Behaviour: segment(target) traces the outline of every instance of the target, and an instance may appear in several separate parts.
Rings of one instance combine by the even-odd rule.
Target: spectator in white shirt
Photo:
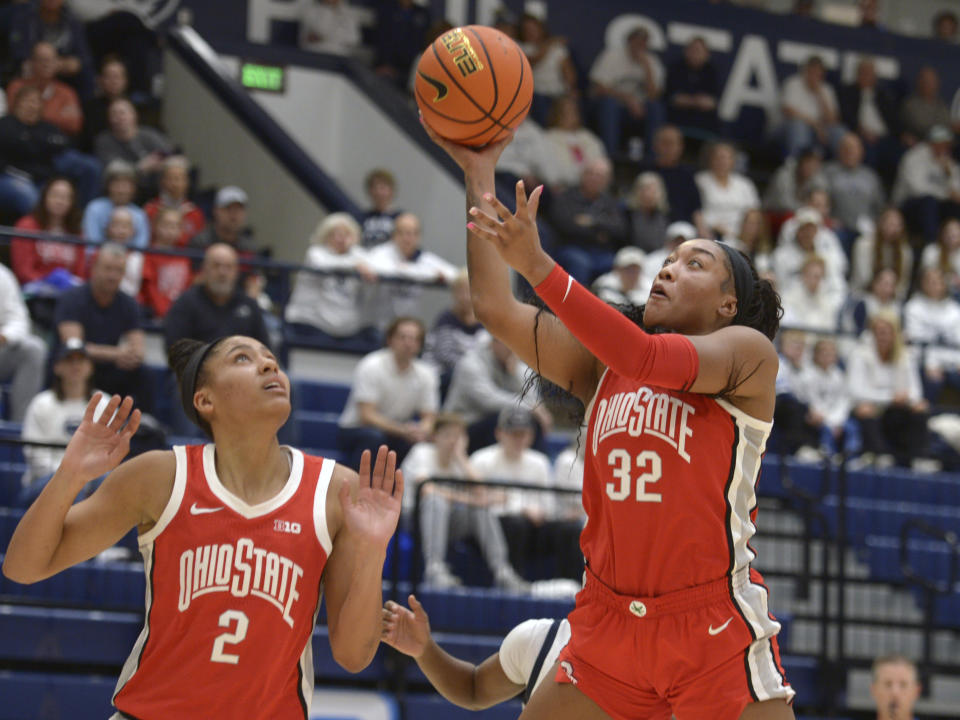
[[[590,70],[591,94],[596,105],[598,129],[610,155],[615,157],[620,153],[623,131],[625,126],[631,134],[636,134],[638,124],[644,124],[648,146],[656,130],[662,124],[664,112],[658,100],[663,91],[665,73],[662,63],[648,49],[649,33],[645,27],[637,26],[627,35],[623,46],[605,48],[598,57]]]
[[[804,207],[799,210],[789,222],[784,224],[783,232],[789,233],[792,229],[792,235],[781,234],[780,242],[772,254],[772,264],[779,288],[788,288],[799,276],[806,257],[812,252],[825,259],[825,284],[827,291],[842,298],[846,296],[847,286],[845,277],[847,268],[847,260],[834,233],[824,227],[820,213],[811,207]]]
[[[909,466],[912,460],[923,455],[926,443],[926,425],[928,404],[923,397],[920,375],[917,362],[903,343],[899,319],[892,314],[881,312],[870,318],[870,335],[852,351],[847,364],[847,377],[853,404],[853,415],[860,423],[864,454],[871,456],[882,465],[889,463],[890,455],[898,465]]]
[[[776,447],[778,452],[789,455],[797,453],[800,448],[805,446],[814,447],[818,441],[817,435],[806,422],[808,408],[802,393],[801,375],[808,361],[806,335],[802,330],[784,329],[779,336],[779,362],[776,379],[776,399],[774,417],[774,426],[775,430],[771,447]]]
[[[847,424],[851,408],[851,396],[846,376],[838,361],[836,341],[829,337],[822,337],[815,342],[812,354],[812,362],[806,364],[800,373],[797,383],[799,393],[808,406],[805,422],[819,433],[820,450],[830,455],[840,451],[841,441],[845,440],[846,449],[851,450],[854,440]]]
[[[560,96],[577,93],[578,89],[577,71],[572,61],[565,39],[551,35],[544,21],[536,15],[526,12],[520,19],[518,43],[530,61],[533,77],[534,94],[530,112],[538,123],[545,123],[552,102]]]
[[[367,253],[360,244],[361,230],[357,222],[348,213],[332,213],[319,223],[311,238],[304,262],[305,267],[315,270],[340,271],[344,274],[324,274],[306,271],[300,272],[285,311],[285,319],[292,331],[309,338],[337,343],[353,341],[373,347],[379,345],[379,336],[370,321],[367,305],[370,294],[369,285],[377,279],[367,259]]]
[[[934,403],[946,381],[950,386],[960,387],[960,303],[948,296],[944,273],[936,266],[924,269],[921,274],[919,290],[904,304],[904,336],[912,343],[922,343],[928,346],[923,349],[923,372],[926,398]]]
[[[348,458],[346,465],[358,467],[363,450],[375,450],[384,443],[397,452],[398,463],[402,461],[412,445],[429,437],[439,404],[439,382],[434,368],[417,357],[422,349],[425,329],[419,318],[399,317],[392,322],[386,331],[386,347],[368,354],[356,366],[348,399],[339,420],[338,445]]]
[[[821,332],[834,332],[837,328],[839,311],[844,299],[843,295],[833,292],[824,285],[825,267],[824,259],[815,254],[811,254],[804,260],[799,279],[784,289],[781,295],[781,302],[784,312],[781,322],[783,326]]]
[[[15,422],[22,422],[29,402],[42,388],[47,351],[45,343],[32,332],[28,311],[21,294],[21,289],[12,271],[5,265],[0,264],[0,380],[11,383],[10,396],[9,419]]]
[[[449,283],[457,276],[458,268],[432,252],[421,249],[421,225],[419,219],[411,213],[402,213],[395,218],[392,239],[371,249],[368,256],[371,266],[382,279],[377,305],[381,322],[386,323],[394,318],[402,316],[419,316],[420,304],[423,293],[422,283]],[[397,278],[416,282],[383,282],[384,277]]]
[[[302,9],[300,20],[300,47],[309,51],[342,55],[351,55],[359,48],[361,41],[359,21],[355,11],[346,0],[308,0],[308,4]]]
[[[913,252],[909,242],[901,213],[895,208],[886,208],[877,220],[875,231],[860,236],[853,244],[850,286],[853,291],[864,291],[878,270],[885,268],[892,268],[898,276],[897,297],[902,301],[905,297],[912,277],[913,265]]]
[[[646,303],[651,285],[644,271],[648,256],[640,249],[635,247],[625,247],[618,251],[614,258],[612,271],[597,278],[592,287],[593,292],[604,301],[612,304],[641,306]]]
[[[514,187],[517,180],[523,180],[526,187],[535,187],[541,184],[552,186],[557,183],[559,176],[555,155],[547,140],[545,132],[538,123],[529,117],[515,130],[513,140],[503,151],[497,164],[496,172],[497,178]]]
[[[890,164],[890,157],[897,154],[898,101],[895,92],[878,81],[875,59],[865,55],[858,63],[854,83],[841,87],[839,96],[842,119],[847,127],[858,134],[864,144],[869,164],[883,168]]]
[[[854,133],[846,133],[837,145],[837,159],[827,164],[824,173],[830,194],[832,208],[843,230],[849,233],[855,232],[865,222],[869,222],[881,212],[885,202],[885,195],[879,175],[871,168],[863,163],[864,152],[862,140]]]
[[[825,67],[822,59],[812,55],[805,62],[800,72],[788,78],[784,83],[781,95],[781,105],[784,121],[780,131],[787,156],[797,155],[804,149],[815,144],[831,150],[845,131],[839,120],[839,107],[835,91],[825,80]]]
[[[104,238],[106,242],[112,242],[130,249],[127,255],[127,262],[120,290],[134,298],[138,298],[142,286],[144,258],[143,254],[132,247],[136,237],[136,230],[134,217],[127,207],[114,207],[111,212]]]
[[[649,171],[638,174],[626,204],[630,210],[631,236],[630,240],[631,244],[646,252],[655,250],[662,246],[662,240],[669,222],[669,218],[666,191],[663,181],[657,173]]]
[[[937,124],[930,131],[927,141],[918,143],[903,155],[892,194],[893,200],[902,209],[910,227],[922,235],[926,243],[934,242],[941,222],[948,217],[960,218],[960,167],[952,157],[953,133],[946,127]]]
[[[708,168],[696,174],[695,179],[701,195],[703,220],[716,236],[720,238],[735,237],[739,230],[744,213],[751,208],[760,208],[760,201],[755,184],[747,177],[734,171],[735,163],[735,152],[733,146],[727,143],[717,143],[710,149]]]
[[[474,488],[440,483],[429,483],[420,492],[419,523],[424,563],[424,583],[436,589],[448,588],[463,585],[461,579],[452,573],[446,561],[450,543],[465,537],[475,538],[498,587],[511,590],[524,590],[527,585],[509,564],[507,546],[502,527],[490,507],[496,495],[481,487]],[[481,480],[480,476],[467,457],[467,437],[463,419],[452,413],[440,413],[437,417],[431,439],[414,445],[402,464],[405,481],[404,511],[408,514],[414,511],[418,487],[425,481],[435,479]]]
[[[748,255],[760,273],[770,272],[772,267],[772,254],[773,244],[771,236],[770,224],[765,213],[759,209],[751,209],[744,214],[738,235],[726,241],[732,246]]]
[[[444,411],[458,414],[463,417],[468,426],[469,447],[471,451],[493,444],[499,415],[503,409],[521,407],[528,409],[534,416],[539,426],[538,437],[552,428],[552,418],[546,407],[537,404],[537,398],[523,395],[529,369],[505,343],[487,333],[480,342],[466,352],[456,365],[444,405]]]
[[[939,267],[944,274],[949,292],[956,294],[960,291],[960,221],[951,218],[943,223],[938,234],[937,243],[925,246],[921,258],[921,268]]]
[[[498,510],[511,553],[511,564],[526,576],[525,569],[539,558],[557,551],[550,538],[551,532],[546,523],[556,518],[557,498],[548,490],[553,486],[551,465],[547,456],[531,448],[534,436],[534,417],[525,409],[517,406],[502,410],[497,421],[496,444],[476,451],[470,457],[471,463],[484,480],[513,482],[542,487],[546,490],[507,490],[504,505]],[[571,539],[575,548],[577,532]]]
[[[452,304],[438,315],[426,338],[423,358],[436,368],[440,376],[441,398],[446,396],[455,366],[468,350],[476,346],[482,338],[485,332],[475,315],[471,299],[468,273],[464,267],[450,284]]]
[[[573,95],[563,95],[554,100],[547,122],[546,139],[549,152],[552,156],[556,174],[555,181],[558,185],[567,187],[577,185],[586,166],[594,160],[607,158],[607,152],[601,140],[589,129],[583,126],[578,98]]]
[[[896,271],[890,268],[882,268],[876,272],[866,293],[854,292],[849,295],[840,313],[840,328],[841,332],[859,335],[867,328],[870,318],[877,313],[884,312],[900,317],[903,303],[897,299],[896,291],[899,281]]]
[[[811,146],[803,150],[798,156],[786,158],[781,166],[774,172],[763,198],[763,206],[768,210],[783,212],[794,212],[804,204],[804,199],[811,186],[826,187],[827,183],[823,173],[822,154],[819,148]]]
[[[29,402],[23,422],[22,438],[29,441],[66,444],[82,421],[87,405],[94,393],[92,384],[93,364],[81,339],[73,338],[61,345],[53,370],[52,387],[39,393]],[[18,503],[22,507],[27,507],[35,500],[58,467],[64,455],[64,448],[25,446],[23,452],[28,465]],[[109,402],[109,396],[104,394],[94,416],[96,420]],[[87,498],[100,483],[96,482],[85,488],[78,499]]]

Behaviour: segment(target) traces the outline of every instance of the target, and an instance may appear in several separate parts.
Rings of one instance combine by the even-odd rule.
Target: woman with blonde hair
[[[663,182],[659,175],[653,172],[643,172],[636,178],[628,200],[632,230],[632,244],[647,252],[651,252],[662,247],[669,220],[666,190]]]
[[[922,454],[926,444],[926,424],[928,405],[923,396],[918,364],[916,360],[905,346],[898,315],[887,311],[879,311],[869,319],[869,337],[853,350],[847,364],[847,376],[853,404],[852,415],[858,420],[862,432],[865,461],[875,461],[880,465],[896,464],[908,466]]]
[[[360,244],[361,228],[352,216],[343,212],[330,214],[320,222],[313,234],[304,262],[305,270],[300,272],[285,312],[285,320],[292,331],[311,340],[327,341],[333,344],[357,343],[374,348],[380,344],[378,334],[370,322],[366,307],[368,298],[367,285],[376,281],[377,277],[367,260],[367,253]]]

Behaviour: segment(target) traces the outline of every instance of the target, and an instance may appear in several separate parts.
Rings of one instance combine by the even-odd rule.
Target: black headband
[[[185,367],[181,380],[181,401],[186,416],[199,427],[203,423],[194,406],[193,399],[196,389],[197,376],[204,361],[210,352],[223,338],[219,338],[211,342],[198,347],[191,355]]]
[[[753,274],[748,261],[742,253],[725,242],[716,242],[725,251],[730,263],[735,286],[735,293],[738,301],[737,312],[732,324],[740,324],[740,319],[745,312],[747,312],[752,303],[754,295],[754,283]]]

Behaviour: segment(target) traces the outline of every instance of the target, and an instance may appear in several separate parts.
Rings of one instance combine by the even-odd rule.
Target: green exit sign
[[[281,67],[250,62],[244,62],[241,66],[241,83],[244,87],[256,90],[272,92],[283,92],[285,87],[285,68]]]

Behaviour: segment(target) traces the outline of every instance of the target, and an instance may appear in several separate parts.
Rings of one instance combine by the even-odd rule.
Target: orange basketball
[[[500,31],[486,26],[471,25],[451,30],[442,35],[427,48],[418,64],[415,82],[415,96],[425,122],[441,136],[457,143],[472,146],[481,146],[499,139],[522,122],[529,111],[533,92],[532,70],[524,53],[514,41]]]

